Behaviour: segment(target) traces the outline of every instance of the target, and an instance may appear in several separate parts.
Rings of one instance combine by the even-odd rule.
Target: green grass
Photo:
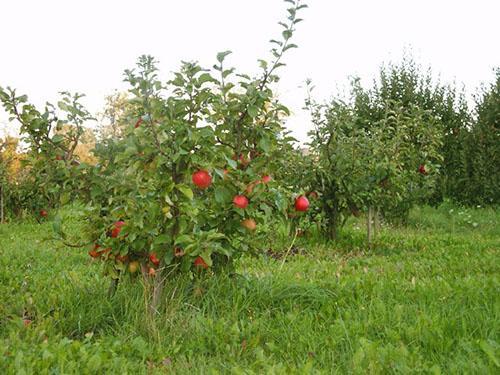
[[[217,277],[193,281],[182,279],[169,281],[160,313],[154,321],[147,318],[141,283],[125,282],[111,300],[106,295],[108,280],[102,277],[100,266],[91,262],[84,249],[69,249],[56,242],[43,239],[50,236],[51,224],[19,223],[0,226],[0,374],[171,373],[188,374],[233,373],[238,374],[289,373],[435,373],[498,373],[500,369],[500,326],[499,271],[500,229],[498,212],[490,209],[464,209],[444,205],[438,209],[420,208],[412,212],[409,227],[396,229],[384,227],[370,251],[364,245],[364,228],[361,222],[352,222],[339,243],[329,245],[313,245],[303,238],[298,245],[303,251],[284,262],[268,257],[243,259],[239,265],[239,277]],[[33,320],[28,327],[23,326],[23,316]],[[73,229],[78,231],[78,222],[73,222]]]

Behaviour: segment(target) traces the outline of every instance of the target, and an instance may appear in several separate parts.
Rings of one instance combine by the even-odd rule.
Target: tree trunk
[[[367,221],[367,238],[368,246],[371,247],[372,243],[372,237],[373,235],[372,226],[373,210],[371,206],[368,208]]]
[[[113,297],[116,292],[119,281],[119,278],[115,278],[117,279],[112,279],[108,290],[108,298],[109,298]]]
[[[149,308],[150,306],[150,311],[151,315],[152,315],[158,312],[158,307],[160,306],[161,300],[162,295],[165,282],[165,278],[163,277],[162,272],[157,272],[153,284],[152,298]]]
[[[376,208],[374,212],[374,236],[377,236],[379,232],[380,228],[380,212],[378,208]]]
[[[336,240],[337,238],[337,227],[336,222],[337,221],[333,220],[329,223],[329,231],[328,235],[330,240]]]
[[[4,213],[4,186],[3,182],[0,186],[0,223],[2,223],[3,224],[5,220]]]

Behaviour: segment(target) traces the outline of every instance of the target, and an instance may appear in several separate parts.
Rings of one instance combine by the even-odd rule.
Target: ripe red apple
[[[40,216],[44,218],[46,218],[48,216],[48,212],[45,210],[41,210],[40,212]]]
[[[125,225],[125,222],[121,221],[118,221],[114,223],[113,228],[111,231],[111,235],[109,235],[113,238],[117,238],[119,235],[123,226]]]
[[[307,198],[305,196],[301,195],[295,199],[295,209],[298,211],[307,211],[307,210],[309,206],[309,202]]]
[[[137,121],[134,127],[137,128],[140,126],[143,121],[142,117],[140,117]]]
[[[56,155],[56,160],[61,161],[59,160],[63,160],[63,157],[60,155]]]
[[[256,228],[256,224],[255,220],[251,218],[244,219],[241,223],[242,226],[251,231],[254,231]]]
[[[423,175],[427,175],[427,171],[425,167],[425,165],[421,164],[418,169],[418,172]]]
[[[149,255],[149,259],[153,265],[158,266],[160,264],[160,260],[157,258],[156,253],[152,253]]]
[[[209,173],[205,170],[200,170],[198,171],[193,173],[192,176],[192,182],[198,187],[202,189],[206,189],[207,188],[211,185],[212,179],[212,178]]]
[[[209,267],[201,256],[199,256],[195,259],[194,263],[195,267],[200,267],[204,269],[208,269],[208,267]]]
[[[233,199],[233,204],[237,207],[243,209],[244,209],[248,206],[249,202],[246,196],[242,195],[236,195]]]
[[[261,180],[261,182],[265,184],[269,183],[272,179],[273,178],[269,175],[264,175]]]
[[[139,269],[139,262],[135,261],[131,261],[129,265],[129,272],[133,274],[137,272]]]

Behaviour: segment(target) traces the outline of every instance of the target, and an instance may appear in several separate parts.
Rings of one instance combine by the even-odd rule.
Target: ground
[[[165,293],[165,303],[155,320],[147,319],[141,284],[125,282],[112,299],[107,297],[108,280],[102,276],[99,264],[91,261],[85,249],[68,248],[51,239],[51,222],[40,224],[27,220],[0,226],[0,374],[87,373],[139,374],[144,373],[241,373],[360,373],[474,373],[479,374],[498,373],[500,364],[499,314],[500,229],[498,213],[491,209],[461,209],[448,205],[438,209],[424,208],[413,210],[408,228],[385,227],[371,250],[365,248],[362,222],[351,222],[336,244],[319,244],[316,238],[302,238],[288,259],[266,255],[256,258],[244,258],[238,263],[238,276],[170,281]]]

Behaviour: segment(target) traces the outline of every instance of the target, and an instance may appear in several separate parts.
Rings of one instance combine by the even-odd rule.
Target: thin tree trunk
[[[117,279],[112,279],[108,290],[108,298],[109,298],[113,297],[116,292],[118,286],[119,280],[119,278],[115,278]]]
[[[164,286],[165,282],[165,278],[163,276],[163,272],[157,272],[153,285],[152,300],[150,306],[150,311],[151,315],[152,315],[158,312],[158,308],[160,305]]]
[[[374,212],[374,237],[378,235],[380,228],[380,213],[379,208],[376,208]]]
[[[3,182],[0,186],[0,223],[2,223],[3,224],[5,220],[4,213],[4,186]]]
[[[373,210],[371,206],[368,208],[367,221],[367,240],[369,247],[371,247],[372,241],[372,234],[373,236],[372,229],[373,229],[372,226]]]

